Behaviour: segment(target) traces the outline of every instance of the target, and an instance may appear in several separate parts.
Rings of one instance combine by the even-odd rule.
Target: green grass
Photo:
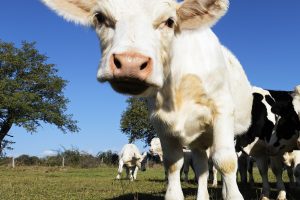
[[[4,167],[0,167],[0,199],[3,200],[90,200],[102,199],[117,200],[137,199],[142,200],[146,199],[163,200],[166,184],[164,180],[164,173],[162,167],[158,167],[149,169],[145,172],[138,172],[138,181],[132,182],[125,180],[118,181],[114,179],[116,175],[117,167],[104,167],[92,169],[84,169],[45,167],[17,167],[14,169]],[[261,184],[256,182],[261,182],[256,169],[254,169],[256,185],[252,188],[248,186],[240,186],[241,191],[246,200],[259,199],[261,188]],[[197,189],[197,185],[190,183],[182,183],[184,193],[187,200],[195,199]],[[220,185],[217,189],[209,188],[211,199],[221,199],[221,189]],[[299,200],[300,195],[293,189],[289,189],[288,194],[288,200]],[[275,199],[276,193],[273,187],[271,197]],[[270,174],[271,183],[275,181],[274,177]],[[287,181],[286,173],[283,180]],[[271,185],[275,188],[275,183]],[[192,180],[192,173],[190,177]]]

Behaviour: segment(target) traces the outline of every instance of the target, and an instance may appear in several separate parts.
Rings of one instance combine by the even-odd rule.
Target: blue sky
[[[69,23],[58,17],[44,6],[37,0],[0,0],[0,39],[20,45],[21,40],[36,41],[38,49],[49,57],[49,63],[54,63],[59,70],[59,75],[70,82],[64,92],[70,101],[68,112],[74,114],[74,119],[78,120],[81,131],[75,134],[63,134],[53,126],[43,125],[36,134],[30,134],[21,128],[14,127],[10,132],[13,136],[16,143],[13,151],[8,152],[8,155],[16,156],[24,153],[32,155],[43,156],[47,151],[59,149],[63,146],[69,148],[73,146],[94,154],[100,151],[109,150],[119,150],[127,142],[127,138],[119,131],[120,114],[126,109],[125,97],[114,92],[108,84],[101,84],[97,82],[96,77],[97,68],[100,56],[99,42],[93,30]],[[296,0],[231,0],[231,5],[228,13],[213,29],[223,44],[229,48],[240,60],[252,84],[258,86],[271,89],[290,90],[300,82],[300,1]],[[143,145],[139,143],[141,149]]]

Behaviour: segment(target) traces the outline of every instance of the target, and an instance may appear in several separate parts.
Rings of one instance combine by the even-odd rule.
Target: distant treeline
[[[84,152],[80,151],[77,149],[71,149],[69,150],[65,150],[62,152],[58,152],[56,155],[40,158],[36,156],[22,155],[14,159],[15,166],[63,166],[70,167],[89,168],[98,167],[102,165],[118,165],[118,154],[112,151],[100,152],[95,156],[91,154]],[[12,166],[12,157],[2,157],[0,160],[0,165]]]

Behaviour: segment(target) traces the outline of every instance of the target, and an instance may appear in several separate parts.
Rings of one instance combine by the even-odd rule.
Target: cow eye
[[[173,28],[175,23],[174,19],[170,17],[171,18],[168,18],[165,22],[166,26],[170,27],[168,28]]]
[[[95,14],[95,18],[96,22],[95,22],[96,24],[101,26],[102,25],[103,25],[110,28],[115,28],[115,24],[116,22],[113,18],[109,17],[108,17],[102,13],[100,12],[99,12]]]
[[[98,23],[103,24],[106,22],[106,17],[101,13],[96,13],[95,16],[97,20]]]

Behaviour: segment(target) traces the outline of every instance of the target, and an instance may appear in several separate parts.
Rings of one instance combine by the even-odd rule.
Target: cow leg
[[[277,182],[277,187],[279,194],[278,192],[277,200],[286,200],[286,192],[283,180],[282,181],[283,165],[281,161],[281,156],[274,156],[272,157],[271,158],[271,168],[276,178]]]
[[[188,178],[189,168],[190,163],[189,160],[186,159],[188,159],[186,155],[186,158],[184,160],[183,169],[184,177],[184,181],[187,182],[188,182]]]
[[[239,200],[244,199],[240,192],[238,188],[236,180],[237,164],[237,158],[234,146],[234,142],[233,117],[232,115],[224,115],[219,114],[215,120],[213,135],[214,139],[212,149],[212,158],[214,166],[216,167],[221,174],[223,178],[223,200]]]
[[[137,165],[134,169],[133,175],[133,179],[136,180],[137,176],[138,168]]]
[[[129,179],[130,179],[130,171],[129,167],[125,167],[126,169],[126,178]]]
[[[119,160],[118,174],[116,178],[117,179],[119,180],[121,177],[122,172],[124,163],[123,160]]]
[[[209,157],[208,161],[209,175],[208,180],[211,181],[212,185],[212,187],[217,187],[218,182],[217,181],[217,170],[213,164],[212,160]]]
[[[162,144],[163,156],[163,160],[166,172],[167,172],[168,182],[165,198],[165,200],[183,200],[184,198],[183,192],[181,187],[180,176],[180,169],[182,168],[183,164],[183,153],[182,146],[178,140],[170,137],[164,137],[160,136],[161,144]]]
[[[247,182],[247,155],[244,153],[243,153],[239,156],[238,157],[238,172],[240,173],[241,181],[242,184],[246,184]]]
[[[209,200],[209,196],[207,188],[207,182],[209,173],[208,170],[208,158],[206,152],[206,151],[199,150],[193,149],[192,152],[193,156],[192,157],[193,165],[195,170],[196,178],[198,182],[198,189],[197,196],[197,200]]]
[[[286,165],[287,172],[289,179],[290,182],[290,186],[294,186],[295,184],[294,174],[293,171],[293,167],[287,166]]]
[[[217,174],[218,172],[214,165],[212,165],[212,170],[213,178],[212,187],[215,187],[215,189],[218,185]]]
[[[270,187],[268,179],[268,161],[267,157],[263,156],[263,157],[256,158],[256,163],[259,170],[259,172],[262,178],[262,182],[263,186],[262,193],[260,199],[263,200],[267,200],[269,199]]]
[[[299,187],[300,187],[300,164],[296,164],[294,167],[293,172],[294,175],[296,180],[296,186]]]
[[[133,181],[134,180],[133,175],[133,167],[129,167],[128,170],[129,168],[129,177],[130,181]]]
[[[254,182],[253,171],[253,166],[254,162],[252,158],[248,156],[247,161],[247,168],[249,176],[249,184],[252,186],[254,186]]]

